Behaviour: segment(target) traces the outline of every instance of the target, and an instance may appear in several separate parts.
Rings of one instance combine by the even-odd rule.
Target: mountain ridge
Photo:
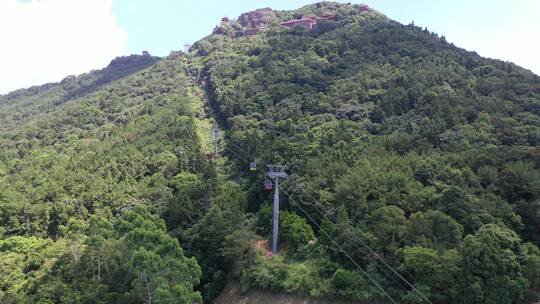
[[[11,111],[10,107],[16,108],[21,106],[28,107],[39,107],[34,110],[35,113],[42,113],[69,100],[78,98],[91,93],[116,80],[121,79],[131,74],[135,73],[152,65],[158,61],[160,57],[155,57],[146,53],[142,55],[132,55],[114,58],[104,69],[95,70],[76,76],[67,76],[59,82],[53,83],[49,83],[25,89],[20,89],[0,96],[0,108],[4,108],[7,111]],[[48,104],[39,103],[40,99],[48,101]],[[0,119],[4,121],[8,119],[3,115]]]

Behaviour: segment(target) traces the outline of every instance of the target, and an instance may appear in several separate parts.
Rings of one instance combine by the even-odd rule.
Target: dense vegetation
[[[92,73],[65,87],[65,82],[0,96],[0,303],[188,303],[212,300],[231,278],[239,280],[243,287],[365,301],[385,300],[383,295],[343,253],[343,249],[399,303],[423,303],[421,298],[379,267],[380,263],[346,232],[350,229],[435,303],[520,303],[537,301],[540,290],[540,77],[510,63],[487,59],[458,48],[425,29],[397,23],[374,11],[362,11],[357,6],[321,3],[290,12],[272,12],[272,19],[258,35],[237,37],[242,24],[224,20],[211,35],[194,44],[190,54],[175,53],[140,71],[144,64],[92,85]],[[271,226],[271,196],[260,191],[265,168],[251,173],[240,149],[256,157],[257,162],[286,164],[291,177],[284,185],[280,254],[270,258],[254,246],[254,240],[269,238]],[[210,122],[202,110],[206,94],[213,114],[225,132],[223,158],[209,162],[205,156]],[[335,13],[337,21],[320,21],[314,29],[280,27],[278,21],[320,14]],[[317,200],[329,213],[303,202]]]
[[[228,132],[228,141],[257,156],[259,162],[287,164],[296,182],[288,185],[297,200],[309,201],[296,184],[300,185],[344,222],[348,223],[379,253],[404,273],[435,303],[514,303],[532,299],[538,291],[538,260],[540,200],[539,142],[540,126],[540,77],[510,63],[485,59],[447,43],[444,38],[416,26],[396,23],[375,12],[362,12],[352,6],[324,3],[297,10],[296,15],[321,15],[329,12],[337,14],[337,21],[321,22],[312,32],[300,27],[288,29],[272,24],[256,36],[236,37],[223,30],[197,43],[193,51],[204,57],[204,69],[214,108]],[[283,262],[259,260],[243,276],[245,284],[280,291],[295,291],[373,301],[381,296],[317,227],[313,226],[318,242],[310,245],[302,238],[297,239],[310,248],[297,253],[298,244],[291,242]],[[400,298],[399,287],[363,256],[362,246],[312,208],[320,224],[352,254],[359,254],[357,260]],[[248,185],[249,209],[268,219],[258,180],[251,178],[256,183]],[[302,216],[302,212],[291,202],[283,207]],[[409,302],[421,301],[410,293],[401,300]],[[288,12],[277,13],[278,18],[288,19],[295,15]],[[244,162],[238,167],[247,172]]]
[[[201,270],[195,258],[186,258],[177,240],[168,233],[165,224],[173,224],[179,227],[191,225],[204,211],[215,185],[215,172],[204,156],[197,128],[205,125],[201,104],[186,68],[187,60],[181,54],[173,54],[151,67],[119,81],[107,84],[103,88],[56,106],[32,117],[34,109],[56,102],[62,83],[45,88],[38,103],[25,107],[26,98],[17,96],[2,104],[2,113],[7,117],[30,117],[26,119],[8,121],[0,137],[0,237],[0,256],[1,264],[0,303],[131,303],[135,302],[174,303],[187,303],[201,298],[192,290],[199,284]],[[197,188],[209,191],[193,193]],[[92,75],[82,75],[82,80]]]

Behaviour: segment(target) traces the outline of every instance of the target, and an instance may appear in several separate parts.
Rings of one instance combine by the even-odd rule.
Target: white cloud
[[[112,0],[36,0],[23,2],[16,0],[0,0],[0,93],[6,93],[15,89],[61,80],[64,76],[83,73],[93,69],[104,67],[116,56],[127,54],[124,45],[128,37],[123,29],[117,25],[115,17],[111,12]]]

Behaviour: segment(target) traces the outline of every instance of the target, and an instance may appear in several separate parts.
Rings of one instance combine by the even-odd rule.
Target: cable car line
[[[257,159],[254,156],[247,152],[237,145],[231,142],[228,142],[227,145],[230,145],[234,147],[238,150],[245,154],[247,157],[253,160]],[[262,164],[266,166],[267,164],[261,161]]]
[[[386,268],[382,265],[378,263],[373,263],[377,268],[386,278],[390,279],[390,284],[393,280],[406,294],[411,290],[403,285],[401,281],[397,278]],[[348,232],[349,236],[352,232],[345,229],[350,226],[350,224],[341,222],[334,223],[336,222],[329,220],[332,225],[335,225],[340,232]],[[325,209],[321,212],[321,208],[313,204],[305,202],[300,198],[298,199],[305,205],[313,206],[324,218],[328,218],[325,216],[333,213]],[[376,253],[374,254],[364,251],[368,249],[363,248],[359,248],[365,256],[374,256],[373,260],[377,261],[381,259],[380,255]]]
[[[396,283],[400,287],[402,291],[407,292],[411,291],[406,287],[404,286],[400,280],[393,275],[382,265],[378,263],[373,263],[387,278]],[[327,215],[332,215],[331,210],[325,209],[311,203],[306,202],[299,196],[299,200],[305,205],[313,206],[324,218],[327,218]],[[339,221],[335,222],[330,220],[331,225],[335,225],[340,232],[348,232],[349,235],[354,233],[350,230],[346,228],[351,226],[350,224]],[[367,256],[372,256],[377,257],[372,260],[378,261],[382,258],[378,253],[373,254],[369,252],[365,252],[365,247],[364,249],[360,248],[363,252],[362,253]],[[296,181],[292,181],[296,183]]]
[[[242,159],[242,160],[247,162],[249,163],[250,161],[251,160],[243,156],[237,152],[233,149],[229,147],[225,147],[225,149],[229,150],[231,152]]]
[[[310,214],[296,202],[286,190],[283,190],[291,202],[296,206],[309,218],[312,223],[318,227],[319,231],[322,231],[343,253],[374,285],[394,304],[398,304],[379,284],[379,283],[368,274],[343,248],[319,225],[316,220],[313,219]]]
[[[374,263],[374,264],[384,276],[394,282],[405,292],[410,292],[407,288],[403,286],[401,282],[387,270],[378,263]],[[267,192],[272,191],[272,182],[267,179],[264,182],[264,191]],[[242,153],[234,150],[232,147],[226,147],[236,155],[242,154],[250,154],[242,150]],[[329,222],[333,225],[337,226],[338,230],[344,230],[343,227],[340,227],[335,223],[331,221]],[[307,203],[300,199],[304,205],[310,205],[316,207],[315,205]],[[241,148],[233,144],[233,146],[238,149],[242,149]],[[242,157],[243,160],[246,160],[246,157]],[[325,209],[326,213],[329,213],[329,211]],[[302,188],[302,192],[306,190]],[[364,254],[369,255],[365,251]],[[320,212],[318,208],[317,211]],[[248,158],[252,158],[251,156]],[[323,214],[324,217],[324,213]]]
[[[303,188],[295,179],[295,177],[291,177],[286,181],[284,183],[292,182],[313,201],[314,201],[316,205],[324,211],[323,216],[326,214],[344,227],[344,230],[348,232],[351,236],[361,243],[371,254],[381,258],[375,259],[381,262],[385,267],[391,271],[410,287],[414,291],[425,300],[430,303],[433,303],[425,296],[406,279],[393,267],[387,263],[385,259],[379,255],[359,236],[352,231],[347,225],[342,223],[336,216],[331,213],[320,203]]]
[[[300,185],[295,181],[294,177],[289,180],[291,180],[297,184],[295,185],[299,188],[309,197],[322,209],[325,211],[322,215],[327,214],[331,217],[338,223],[344,226],[347,231],[351,235],[361,243],[372,255],[379,256],[374,250],[369,247],[363,239],[352,231],[350,229],[347,224],[343,224],[340,220],[314,198]],[[431,301],[427,298],[419,291],[407,280],[399,274],[395,268],[388,264],[382,256],[378,260],[395,274],[419,295],[425,300],[431,303]]]
[[[326,218],[330,217],[334,219],[335,223],[331,222],[332,224],[337,225],[339,224],[344,226],[344,231],[346,231],[358,241],[375,257],[381,257],[374,260],[380,261],[385,267],[389,269],[426,301],[432,304],[432,302],[419,291],[407,280],[372,249],[366,244],[364,240],[354,233],[327,209],[314,198],[296,181],[294,177],[292,177],[287,181],[292,181],[305,195],[313,201],[316,205],[306,203],[300,199],[303,204],[314,206],[325,211],[320,213]],[[346,256],[382,293],[393,303],[397,304],[397,302],[363,269],[360,266],[315,220],[293,199],[285,189],[283,189],[288,198],[320,229]],[[232,142],[228,142],[224,147],[236,156],[249,163],[250,171],[256,171],[256,166],[255,157]],[[217,157],[217,138],[214,136],[214,157]],[[210,110],[211,114],[213,114],[213,110],[209,102],[208,98],[205,98]],[[265,191],[267,188],[267,180],[265,180]],[[406,289],[398,282],[399,286],[404,290]],[[376,263],[374,264],[380,268],[380,264]],[[385,274],[388,275],[387,271],[382,269]],[[217,127],[214,123],[214,132]],[[262,164],[267,165],[267,164],[261,161]],[[389,276],[395,280],[395,277]],[[207,93],[205,89],[205,95]]]
[[[399,285],[402,290],[408,292],[408,289],[401,284],[396,277],[396,276],[409,287],[419,296],[424,300],[431,304],[433,303],[425,296],[396,270],[386,262],[384,258],[377,253],[360,237],[352,231],[350,229],[347,224],[341,221],[326,208],[321,204],[303,187],[297,182],[295,177],[292,177],[283,183],[285,184],[292,180],[295,185],[300,190],[316,204],[302,203],[320,208],[324,211],[320,213],[325,217],[329,216],[335,221],[331,223],[339,227],[338,225],[343,226],[339,229],[347,233],[359,242],[372,256],[377,257],[375,260],[381,262],[385,267],[384,269],[379,263],[375,263],[376,267],[382,271],[384,275],[390,278]],[[254,159],[253,156],[235,144],[229,142],[230,146],[226,148],[247,162],[250,162],[249,159]],[[267,180],[265,180],[265,191],[271,191],[267,186]],[[387,272],[389,270],[396,275],[395,276]],[[242,157],[241,154],[247,155]],[[237,149],[236,152],[233,147]],[[242,152],[238,152],[239,149]]]
[[[388,270],[383,267],[378,263],[374,263],[375,266],[388,278],[398,284],[399,287],[405,292],[410,291],[405,287],[403,286],[401,282],[397,280],[395,276],[388,272]],[[239,154],[250,154],[242,150],[242,152],[234,151],[236,150],[231,147],[235,147],[237,149],[241,150],[241,148],[236,145],[232,144],[232,146],[228,146],[227,149],[232,152],[239,157]],[[272,191],[272,183],[269,179],[265,179],[264,184],[264,192],[268,192]],[[335,223],[331,221],[332,224],[338,226],[338,230],[344,230],[343,227],[340,227]],[[248,160],[245,158],[252,158],[251,156],[247,157],[240,156],[244,161]],[[312,204],[306,203],[303,200],[302,203],[316,207],[318,206]],[[327,214],[330,211],[325,210]],[[306,191],[303,189],[302,187],[302,191]]]

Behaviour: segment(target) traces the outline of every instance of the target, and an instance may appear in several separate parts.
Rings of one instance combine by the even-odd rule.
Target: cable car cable
[[[380,264],[375,262],[373,264],[386,278],[390,279],[390,283],[394,282],[400,287],[403,292],[408,293],[410,290],[402,284],[403,283],[394,276],[384,267]],[[348,231],[344,228],[351,225],[348,224],[339,223],[341,222],[336,223],[331,220],[328,221],[335,226],[337,230],[342,233],[347,233]],[[331,214],[329,211],[323,212],[320,207],[313,204],[307,203],[300,198],[297,198],[305,205],[313,206],[325,219],[325,214]],[[376,255],[363,251],[368,249],[363,248],[359,248],[365,256],[374,256],[378,257],[381,255],[375,254]],[[378,259],[373,259],[376,261]]]
[[[332,214],[322,205],[314,198],[301,186],[296,182],[292,176],[289,180],[294,182],[299,189],[303,192],[321,208],[330,216],[338,223],[344,226],[345,230],[356,239],[374,256],[380,256],[372,249],[366,244],[364,240],[354,233],[348,228],[338,219]],[[407,280],[381,257],[375,261],[381,261],[381,263],[389,269],[426,301],[432,304],[432,302],[419,291]],[[229,142],[228,143],[240,151],[247,157],[242,157],[239,153],[241,152],[235,151],[230,147],[227,149],[232,152],[236,155],[241,157],[245,161],[250,162],[245,158],[255,159],[252,155],[233,143]],[[404,289],[402,285],[398,283],[402,289]],[[261,163],[265,164],[264,162]],[[383,272],[387,273],[386,271]]]
[[[242,159],[243,160],[247,162],[251,161],[250,160],[246,158],[237,152],[233,149],[229,147],[226,147],[225,145],[225,149],[229,150],[231,152]]]
[[[398,272],[390,265],[386,262],[384,258],[381,257],[380,259],[376,259],[378,260],[396,275],[419,295],[425,300],[430,303],[433,303],[425,296]],[[294,182],[299,189],[300,189],[309,197],[321,208],[327,212],[329,211],[314,198],[300,185],[296,182],[295,177],[291,176],[288,180],[283,183]],[[370,247],[366,243],[363,239],[349,229],[347,226],[346,229],[349,233],[351,235],[355,238],[373,255],[377,256],[377,253]],[[331,217],[337,222],[341,221],[331,213],[326,213]]]
[[[371,277],[345,250],[316,222],[300,205],[296,203],[296,202],[289,194],[286,190],[283,190],[291,202],[299,208],[310,220],[315,225],[319,228],[319,231],[322,231],[344,254],[374,285],[394,304],[398,304],[379,284],[376,280]]]
[[[347,232],[360,242],[370,253],[371,255],[380,256],[376,252],[367,245],[364,240],[347,227],[348,225],[343,223],[336,217],[327,210],[323,205],[319,203],[301,186],[295,181],[292,182],[296,182],[297,186],[307,195],[311,197],[316,203],[317,205],[325,211],[322,215],[327,214],[334,219],[334,220],[345,228]],[[421,297],[430,303],[432,302],[427,298],[419,291],[407,280],[403,277],[390,265],[385,261],[383,257],[378,258],[380,259],[375,259],[381,262],[386,268],[390,270],[396,275]],[[389,276],[395,280],[396,280],[394,276]],[[388,271],[383,271],[386,273]],[[399,285],[403,288],[401,284]]]
[[[325,213],[332,217],[336,223],[330,222],[335,225],[339,225],[344,226],[338,229],[342,230],[353,236],[356,240],[360,242],[362,246],[367,249],[372,256],[380,256],[366,244],[364,240],[359,237],[346,227],[347,226],[340,221],[323,206],[319,203],[301,186],[295,181],[293,176],[291,180],[295,183],[298,188],[307,195],[312,200],[316,203],[316,205],[308,204],[317,207],[322,208],[325,212],[321,212],[322,216]],[[374,263],[375,266],[382,271],[385,276],[396,282],[403,291],[408,292],[407,288],[404,287],[396,278],[396,277],[388,273],[389,272],[378,263]],[[248,158],[253,158],[249,153],[243,150],[233,143],[231,147],[227,147],[227,149],[243,159],[245,161],[250,162],[246,158],[240,155],[241,153],[232,148],[234,146],[237,150],[241,150],[243,155],[249,155]],[[382,256],[381,258],[375,260],[378,261],[383,260]],[[413,285],[409,283],[412,288],[415,289]],[[387,268],[392,266],[386,264]],[[398,271],[392,270],[395,274]],[[285,180],[284,185],[288,182]],[[399,278],[403,280],[405,278]],[[265,191],[267,191],[265,187]],[[428,300],[430,304],[431,302]]]
[[[379,264],[377,263],[372,264],[374,265],[388,278],[398,284],[398,285],[404,292],[408,292],[407,288],[402,285],[400,281],[399,281],[393,276],[384,268]],[[227,147],[228,149],[236,155],[239,156],[240,152],[234,151],[236,150],[231,147]],[[265,179],[265,186],[264,191],[271,191],[271,185],[269,189],[266,183],[267,182]],[[233,144],[232,146],[238,149],[242,149],[241,148]],[[338,227],[338,230],[344,230],[343,227]],[[240,157],[244,160],[247,161],[245,157]],[[337,226],[338,224],[334,223],[331,221],[332,224]],[[243,154],[250,154],[244,151],[243,151]],[[315,205],[311,204],[312,206],[316,207]],[[302,203],[306,204],[303,200]],[[369,254],[365,253],[363,253],[367,255]],[[305,191],[303,188],[301,189]],[[285,181],[284,184],[286,183]]]

